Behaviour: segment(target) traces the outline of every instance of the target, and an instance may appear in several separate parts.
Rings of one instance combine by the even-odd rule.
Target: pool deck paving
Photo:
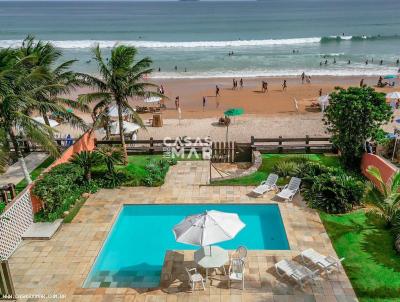
[[[274,264],[282,259],[293,259],[301,262],[298,256],[301,250],[311,247],[324,254],[336,256],[330,241],[317,212],[306,207],[301,200],[301,196],[297,195],[293,202],[287,203],[275,199],[272,192],[258,198],[248,197],[251,187],[233,186],[207,186],[209,179],[209,163],[204,161],[184,161],[171,168],[163,186],[154,188],[144,187],[127,187],[110,190],[103,189],[90,196],[72,223],[65,224],[51,240],[45,241],[25,240],[9,260],[16,293],[22,295],[20,301],[33,301],[56,300],[48,297],[32,297],[36,294],[58,294],[66,301],[105,301],[184,302],[188,301],[243,302],[263,301],[270,302],[306,302],[310,301],[337,302],[358,301],[350,283],[342,267],[339,272],[320,276],[314,284],[308,284],[303,289],[297,286],[289,279],[283,279],[276,274]],[[229,289],[225,276],[218,274],[212,276],[212,285],[208,284],[205,291],[190,292],[184,267],[194,267],[193,251],[168,251],[165,258],[160,287],[155,289],[111,288],[81,288],[123,204],[172,204],[176,203],[237,203],[278,204],[280,209],[290,246],[290,251],[269,251],[265,250],[249,251],[246,266],[245,289],[240,290],[240,283],[233,283]]]

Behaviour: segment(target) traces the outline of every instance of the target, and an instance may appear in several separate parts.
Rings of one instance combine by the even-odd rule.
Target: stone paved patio
[[[218,302],[233,301],[250,302],[254,301],[279,302],[315,301],[332,302],[357,301],[354,291],[344,271],[321,278],[313,285],[300,289],[288,280],[283,280],[275,274],[274,263],[285,258],[297,258],[300,250],[311,247],[325,254],[336,255],[317,213],[305,207],[297,195],[293,203],[285,203],[274,200],[272,193],[256,199],[245,195],[250,191],[250,187],[207,187],[209,168],[208,163],[202,161],[180,162],[169,171],[164,186],[157,188],[125,188],[110,190],[102,190],[89,198],[72,223],[63,225],[60,231],[50,241],[24,241],[10,259],[10,264],[17,294],[63,294],[68,301],[138,301],[153,302],[214,301]],[[123,204],[137,204],[139,203],[278,203],[285,226],[291,251],[250,251],[246,266],[246,288],[243,292],[238,287],[228,288],[223,276],[215,276],[212,285],[205,290],[192,293],[188,289],[183,267],[193,262],[193,251],[174,251],[167,254],[165,264],[170,268],[162,274],[162,287],[155,289],[111,288],[82,289],[82,286],[119,211]],[[32,298],[28,301],[44,301]]]

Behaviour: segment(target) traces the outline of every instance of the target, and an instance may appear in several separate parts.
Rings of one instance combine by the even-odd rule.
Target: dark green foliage
[[[170,165],[167,159],[161,159],[159,160],[154,160],[148,163],[145,168],[148,173],[144,179],[143,180],[143,185],[148,186],[158,186],[162,184],[163,184],[165,176],[168,171]]]
[[[90,182],[91,178],[91,176],[92,168],[98,165],[102,162],[103,158],[101,154],[99,152],[95,151],[81,151],[81,152],[74,154],[70,160],[71,163],[82,168],[84,172],[84,176],[86,180],[86,181]]]
[[[331,168],[326,171],[320,170],[311,171],[316,175],[311,175],[311,173],[303,179],[302,195],[310,207],[318,209],[328,213],[332,213],[336,214],[341,213],[345,213],[351,210],[356,206],[360,205],[365,190],[365,186],[364,182],[355,177],[348,174],[340,169],[333,169]],[[314,165],[312,169],[317,168]]]
[[[337,146],[341,153],[341,157],[346,167],[358,170],[361,157],[364,151],[364,144],[367,139],[380,139],[382,135],[381,126],[390,120],[392,113],[391,107],[386,102],[384,93],[376,92],[373,88],[367,87],[360,88],[356,87],[351,87],[346,90],[338,87],[330,96],[330,102],[325,113],[324,120],[332,137],[332,142]]]
[[[4,212],[2,211],[4,211],[6,206],[4,202],[0,202],[0,214]]]
[[[43,175],[43,178],[37,180],[33,189],[33,194],[40,198],[43,203],[43,208],[40,215],[39,215],[42,219],[51,221],[61,217],[63,212],[69,209],[69,208],[81,194],[85,191],[82,185],[84,178],[84,170],[80,167],[76,165],[65,163],[66,164],[61,164],[55,167],[47,173]]]

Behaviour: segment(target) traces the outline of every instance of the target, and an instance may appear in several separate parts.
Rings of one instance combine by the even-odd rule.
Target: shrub
[[[6,205],[4,202],[0,202],[0,214],[4,212]]]
[[[61,217],[63,212],[69,209],[70,205],[74,203],[75,201],[86,189],[83,185],[84,181],[84,171],[81,167],[68,163],[57,165],[47,173],[44,174],[42,179],[37,180],[33,189],[33,194],[40,198],[43,203],[43,208],[39,216],[46,220],[50,220],[51,221]]]
[[[147,174],[142,181],[143,185],[148,186],[157,186],[161,185],[164,181],[165,176],[168,171],[170,165],[168,160],[164,159],[161,159],[157,161],[155,160],[151,161],[147,164],[145,168],[147,172]]]
[[[282,161],[278,161],[273,167],[273,172],[282,177],[293,176],[297,176],[300,169],[300,165],[297,163],[293,161],[285,160],[280,160]]]
[[[365,188],[365,184],[355,177],[349,175],[339,169],[329,169],[329,171],[318,175],[305,178],[304,184],[302,189],[302,193],[309,206],[323,211],[327,213],[337,214],[341,213],[345,213],[353,209],[353,207],[359,205],[364,194]]]

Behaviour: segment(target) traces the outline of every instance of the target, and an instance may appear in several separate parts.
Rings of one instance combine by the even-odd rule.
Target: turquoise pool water
[[[84,287],[122,287],[145,288],[158,287],[165,254],[167,250],[193,250],[199,247],[187,245],[176,242],[172,231],[174,225],[178,223],[188,215],[200,213],[206,210],[217,210],[226,212],[237,213],[246,226],[234,239],[217,244],[223,248],[232,250],[241,244],[252,250],[289,250],[289,245],[278,205],[227,204],[225,205],[205,204],[200,205],[125,205],[122,209],[97,258],[85,282]]]

